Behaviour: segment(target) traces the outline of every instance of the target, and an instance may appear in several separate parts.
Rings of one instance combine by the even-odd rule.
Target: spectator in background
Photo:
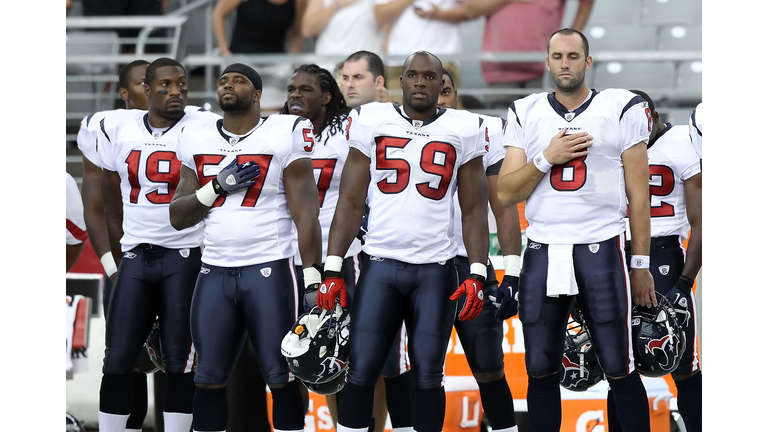
[[[67,272],[72,268],[84,249],[84,242],[87,238],[86,228],[83,213],[83,205],[81,195],[75,179],[68,173],[66,173],[66,258]]]
[[[83,16],[87,17],[94,16],[142,16],[165,15],[170,0],[82,0],[82,4]],[[123,29],[92,29],[95,31],[116,31],[120,38],[138,38],[140,28],[125,28]],[[165,47],[161,45],[148,45],[145,51],[149,53],[158,52],[165,52]],[[135,52],[135,45],[131,44],[122,44],[123,53],[131,53]],[[156,30],[150,34],[150,37],[163,37],[167,30]]]
[[[406,57],[417,51],[427,51],[439,57],[443,55],[457,54],[461,53],[461,34],[459,22],[450,22],[425,18],[416,14],[420,10],[430,10],[434,8],[445,10],[457,8],[460,4],[459,0],[375,0],[375,13],[377,21],[381,27],[388,30],[388,37],[386,53],[390,55],[401,55]],[[402,73],[402,62],[395,62],[389,65],[388,76],[386,84],[387,89],[400,89],[400,77]],[[449,71],[459,86],[460,74],[457,65],[447,62],[443,62],[444,68]],[[402,95],[392,96],[392,100],[402,103]],[[460,102],[459,109],[463,108]]]
[[[379,53],[383,52],[385,39],[383,29],[378,25],[374,11],[374,0],[308,0],[307,9],[302,21],[301,30],[303,37],[308,38],[317,36],[315,48],[315,53],[319,55],[347,55],[352,52],[363,50]],[[319,65],[326,69],[331,70],[333,65]]]
[[[431,9],[424,9],[415,11],[422,18],[454,23],[474,20],[485,15],[486,20],[482,46],[482,52],[514,52],[541,51],[553,33],[561,28],[567,0],[469,0],[452,9],[441,8],[433,4]],[[527,88],[538,89],[542,88],[545,69],[545,61],[529,63],[508,63],[490,62],[482,63],[482,70],[485,81],[493,88]],[[579,31],[583,30],[591,13],[594,0],[578,0],[579,4],[574,20],[570,27]],[[492,106],[500,103],[501,107],[507,107],[510,101],[525,95],[490,99]]]
[[[300,53],[303,41],[300,29],[306,0],[219,0],[213,11],[213,28],[222,54],[226,56],[234,54],[279,53]],[[237,12],[231,43],[228,40],[225,24],[225,20],[233,11]],[[285,48],[288,40],[288,49]]]

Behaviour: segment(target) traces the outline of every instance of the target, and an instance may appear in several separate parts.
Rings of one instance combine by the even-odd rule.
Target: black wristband
[[[680,286],[681,287],[687,288],[687,291],[690,291],[692,289],[694,282],[695,281],[688,277],[687,276],[681,275],[678,280],[676,285]]]
[[[484,283],[486,279],[486,278],[477,274],[470,273],[469,278],[471,278],[477,280],[482,283]]]
[[[225,194],[226,194],[226,192],[221,186],[216,177],[211,180],[211,183],[215,192],[220,195]]]
[[[328,270],[324,272],[324,278],[336,277],[340,277],[342,276],[341,272],[340,272]]]

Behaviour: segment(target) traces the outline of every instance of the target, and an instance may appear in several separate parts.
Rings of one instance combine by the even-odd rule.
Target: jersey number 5
[[[426,198],[434,200],[441,200],[447,192],[452,176],[457,156],[455,148],[448,143],[433,141],[426,144],[421,152],[420,167],[423,172],[435,175],[440,178],[437,187],[431,187],[429,182],[420,183],[416,185],[417,191]],[[376,137],[376,168],[380,170],[396,170],[396,181],[391,183],[386,180],[377,181],[377,186],[382,193],[389,194],[401,193],[407,186],[409,182],[411,166],[405,159],[387,157],[387,153],[390,148],[403,149],[412,139],[389,137]]]
[[[237,156],[237,164],[241,164],[250,161],[257,163],[260,169],[260,174],[255,180],[256,184],[247,189],[240,206],[247,207],[254,207],[260,195],[264,181],[267,176],[271,160],[273,155],[244,155],[242,154]],[[224,155],[195,155],[194,158],[197,169],[197,173],[201,186],[203,186],[212,180],[216,175],[207,176],[203,174],[204,167],[208,165],[219,165],[225,157]],[[211,208],[220,207],[224,202],[227,195],[222,195],[217,198]]]

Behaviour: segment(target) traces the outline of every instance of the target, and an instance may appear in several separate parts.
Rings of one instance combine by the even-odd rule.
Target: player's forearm
[[[478,157],[461,166],[458,172],[458,199],[462,214],[462,229],[469,262],[487,264],[489,248],[489,234],[487,210],[488,206],[488,181],[483,168],[482,158]]]
[[[697,276],[702,264],[702,207],[701,190],[702,180],[701,173],[685,181],[685,195],[688,221],[691,227],[689,236],[685,263],[681,274],[693,280]]]
[[[302,259],[303,267],[307,268],[315,264],[322,264],[322,236],[321,227],[317,218],[313,218],[308,215],[302,215],[298,218],[295,218],[298,235],[298,246],[300,255]]]
[[[391,24],[404,12],[406,8],[411,6],[414,0],[396,0],[386,4],[375,5],[374,8],[376,19],[379,25],[383,26]]]
[[[501,204],[506,207],[513,206],[527,199],[545,175],[545,173],[541,172],[533,163],[529,163],[517,171],[504,173],[504,166],[499,174],[498,189],[498,197]]]
[[[194,226],[204,219],[211,207],[202,203],[194,192],[188,195],[180,196],[177,192],[169,207],[170,224],[177,230],[182,230]]]
[[[109,241],[110,246],[116,265],[118,265],[122,256],[120,241],[123,235],[123,229],[122,225],[123,219],[123,213],[122,200],[120,188],[120,179],[118,173],[104,169],[102,172],[102,181],[101,185],[103,202],[105,213],[105,218]]]
[[[101,178],[102,170],[83,157],[84,171],[81,194],[83,199],[84,216],[86,227],[93,248],[99,258],[110,251],[109,239],[105,219],[105,215],[101,190]]]
[[[328,255],[334,255],[344,257],[347,251],[359,232],[364,211],[364,206],[358,206],[347,203],[343,204],[340,200],[336,208],[329,232],[328,251]]]
[[[634,203],[630,202],[629,218],[629,222],[631,237],[631,255],[638,255],[649,256],[650,252],[650,206],[648,200],[644,203]]]
[[[502,255],[520,255],[522,248],[522,238],[517,207],[516,205],[506,207],[502,205],[498,198],[498,175],[488,176],[489,194],[489,204],[496,220],[497,232],[497,237]]]
[[[629,207],[629,221],[632,243],[632,255],[639,255],[648,256],[650,252],[650,215],[649,172],[647,153],[647,146],[643,141],[625,150],[621,157],[624,165],[624,174],[626,191]]]

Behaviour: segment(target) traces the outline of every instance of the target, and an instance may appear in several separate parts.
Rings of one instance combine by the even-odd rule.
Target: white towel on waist
[[[578,287],[576,283],[573,265],[573,244],[548,244],[548,251],[547,293],[548,297],[556,297],[560,295],[574,295],[578,294]]]

